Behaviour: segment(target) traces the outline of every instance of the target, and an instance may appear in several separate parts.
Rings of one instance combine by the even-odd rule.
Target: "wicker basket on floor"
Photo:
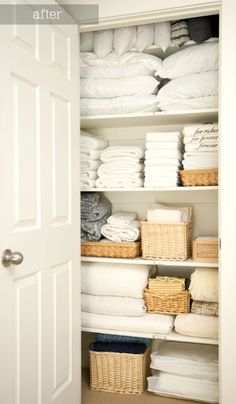
[[[89,351],[90,357],[90,387],[92,390],[96,390],[116,393],[131,394],[141,394],[145,391],[147,373],[149,362],[149,349],[146,349],[145,354],[135,354],[111,352],[103,352]]]
[[[120,243],[110,242],[81,242],[81,255],[84,256],[106,257],[115,258],[135,258],[141,255],[141,241],[135,242],[130,242],[125,243],[125,242]]]
[[[180,223],[165,224],[145,221],[141,221],[141,231],[142,253],[143,258],[150,259],[171,260],[175,260],[182,261],[186,260],[191,256],[192,238],[192,222]]]
[[[186,290],[178,293],[174,293],[162,294],[152,292],[148,289],[144,289],[144,298],[148,313],[176,314],[183,313],[190,313],[190,293]]]
[[[192,243],[193,256],[193,260],[195,261],[202,262],[217,262],[218,260],[218,240],[210,239],[200,239],[196,238]]]
[[[214,186],[218,185],[218,169],[211,169],[209,170],[180,170],[180,174],[183,186]]]

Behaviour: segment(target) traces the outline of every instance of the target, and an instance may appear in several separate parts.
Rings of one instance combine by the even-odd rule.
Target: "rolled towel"
[[[196,337],[209,338],[213,338],[218,339],[218,325],[219,327],[218,317],[212,316],[207,316],[190,313],[188,314],[178,314],[175,320],[175,331],[180,334],[188,336]]]
[[[197,267],[191,276],[191,280],[189,288],[193,300],[198,300],[206,302],[213,302],[218,303],[218,268],[205,268]]]
[[[129,226],[137,217],[137,216],[136,212],[122,212],[120,211],[110,216],[107,221],[108,224],[116,226]]]
[[[107,315],[122,316],[134,316],[136,317],[143,316],[146,312],[144,300],[140,298],[123,297],[115,296],[98,296],[86,294],[82,293],[81,298],[81,308],[83,312],[87,312]]]
[[[86,131],[81,130],[80,143],[81,147],[97,149],[103,149],[108,146],[106,145],[108,144],[107,140],[104,139],[100,137],[98,137],[86,132]]]
[[[161,141],[167,142],[171,141],[178,142],[182,139],[182,134],[181,136],[180,132],[148,132],[146,135],[146,141],[149,142],[154,142],[158,141],[159,142],[163,142]]]
[[[104,237],[111,241],[116,242],[133,242],[140,239],[140,222],[139,222],[135,220],[134,221],[129,224],[129,225],[125,227],[106,224],[101,228],[101,232]]]
[[[101,150],[92,149],[88,147],[81,147],[80,150],[80,157],[83,159],[90,159],[97,160],[99,159],[101,154]]]
[[[102,152],[101,157],[102,162],[107,163],[113,162],[115,158],[126,157],[128,161],[129,158],[141,159],[144,155],[144,151],[143,148],[136,146],[111,146],[107,148]]]
[[[120,159],[116,159],[112,162],[108,163],[102,163],[99,167],[97,173],[98,171],[98,176],[101,178],[106,178],[107,176],[112,177],[113,175],[116,176],[120,176],[123,172],[123,174],[127,174],[140,173],[143,167],[143,166],[139,161],[138,159],[129,160],[128,158],[118,158]]]
[[[119,296],[139,298],[143,299],[143,290],[146,286],[148,281],[149,269],[149,265],[131,265],[95,263],[83,262],[81,268],[81,276],[82,278],[81,283],[82,293],[104,296]]]
[[[95,184],[97,188],[138,188],[143,187],[143,183],[144,183],[142,178],[136,178],[135,176],[131,175],[126,175],[126,177],[124,173],[123,177],[122,175],[118,176],[111,177],[99,178],[97,179]]]

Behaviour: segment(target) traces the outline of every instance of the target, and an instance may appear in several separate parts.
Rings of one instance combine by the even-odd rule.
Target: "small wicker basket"
[[[180,174],[183,186],[214,186],[218,185],[218,169],[212,169],[210,170],[180,170]]]
[[[172,277],[162,276],[158,276],[155,278],[149,278],[148,287],[148,288],[150,292],[159,293],[176,293],[181,292],[185,290],[185,279],[183,278]]]
[[[144,392],[146,385],[146,379],[149,362],[149,349],[147,348],[144,354],[134,354],[111,352],[103,352],[89,351],[90,357],[90,387],[92,390],[96,390],[116,393],[129,394],[141,394]]]
[[[176,314],[183,313],[190,313],[190,293],[186,290],[181,292],[175,293],[171,293],[165,294],[155,293],[146,288],[144,291],[144,298],[148,313]]]
[[[81,255],[84,256],[107,257],[114,258],[135,258],[141,255],[141,241],[126,243],[100,242],[81,242]]]
[[[194,261],[203,262],[217,262],[218,260],[218,239],[202,238],[197,238],[193,240],[192,245],[193,255],[193,259]]]
[[[182,261],[187,260],[191,256],[192,240],[192,222],[180,223],[165,224],[145,221],[141,221],[142,257],[148,259],[173,260]]]

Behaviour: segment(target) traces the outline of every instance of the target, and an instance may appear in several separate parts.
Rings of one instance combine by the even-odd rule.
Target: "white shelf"
[[[82,189],[81,192],[183,192],[192,191],[190,192],[197,191],[216,191],[218,190],[218,186],[194,186],[188,187],[180,186],[178,187],[171,187],[151,188],[140,187],[138,188],[90,188]]]
[[[129,127],[159,125],[183,124],[206,123],[217,120],[218,114],[218,110],[214,108],[205,109],[178,111],[166,111],[154,112],[139,114],[130,114],[91,116],[81,116],[81,128],[87,129],[92,128],[101,128],[124,127]]]
[[[218,267],[218,263],[201,262],[197,262],[190,259],[189,259],[185,261],[166,261],[146,259],[141,258],[127,259],[117,258],[95,257],[83,257],[82,255],[81,260],[83,262],[95,262],[124,264],[137,265],[156,265],[161,266],[184,267],[188,267],[192,268],[200,266],[201,267],[209,267],[211,268]]]
[[[159,334],[144,332],[121,331],[117,330],[112,330],[92,328],[82,327],[81,331],[85,332],[98,333],[111,334],[128,336],[141,337],[153,339],[157,339],[169,341],[187,342],[198,343],[203,344],[218,345],[218,340],[214,339],[207,338],[193,337],[184,336],[176,333],[174,331],[168,334]]]

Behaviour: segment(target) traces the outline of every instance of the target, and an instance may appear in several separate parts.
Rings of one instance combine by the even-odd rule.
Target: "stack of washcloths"
[[[117,213],[109,217],[106,224],[102,226],[101,231],[102,235],[107,239],[113,242],[134,242],[140,239],[140,223],[137,219],[137,214],[134,212],[117,212]]]
[[[143,186],[143,174],[142,172],[143,168],[142,159],[144,155],[144,151],[143,148],[136,146],[110,146],[104,150],[101,154],[100,158],[102,162],[98,169],[98,178],[96,181],[96,188],[135,188]]]
[[[217,123],[211,123],[213,124],[191,125],[183,127],[184,143],[185,151],[184,155],[183,164],[184,169],[189,170],[214,169],[218,168],[218,147],[219,129]]]
[[[157,314],[152,314],[146,313],[145,305],[143,297],[143,290],[147,285],[149,274],[149,265],[139,265],[135,264],[131,265],[106,263],[95,263],[84,262],[81,267],[82,301],[82,326],[88,328],[139,332],[170,333],[173,327],[174,316]]]
[[[90,134],[84,131],[81,131],[80,142],[80,165],[81,177],[80,175],[81,183],[81,189],[91,188],[95,187],[95,181],[97,177],[97,170],[101,162],[100,159],[101,152],[107,147],[107,141],[99,137]]]
[[[146,134],[145,168],[145,178],[144,187],[174,187],[179,185],[179,170],[181,166],[182,156],[182,138],[180,132],[154,132]]]
[[[195,269],[195,270],[191,276],[191,280],[189,290],[193,301],[190,314],[180,314],[176,317],[175,324],[175,329],[177,333],[184,335],[195,337],[211,338],[218,339],[218,268],[204,268],[200,267]]]
[[[169,56],[163,60],[162,69],[160,74],[161,78],[165,80],[163,84],[167,82],[159,91],[157,95],[158,106],[161,110],[165,110],[169,111],[174,110],[179,111],[189,109],[217,108],[218,104],[218,80],[219,58],[219,43],[216,41],[191,46],[181,50]],[[157,72],[158,80],[160,78]]]
[[[96,192],[92,193],[88,192],[82,192],[81,197],[81,241],[99,241],[102,236],[101,231],[102,226],[107,222],[107,218],[111,215],[112,207],[110,202],[102,193]]]
[[[156,96],[158,88],[159,80],[154,77],[156,71],[159,75],[162,64],[162,60],[155,56],[143,53],[133,52],[127,52],[126,46],[122,47],[119,52],[112,52],[112,47],[109,54],[101,52],[100,54],[94,49],[96,53],[88,52],[82,52],[80,55],[80,92],[81,100],[80,104],[81,110],[81,115],[125,114],[138,112],[143,113],[157,110],[157,103]],[[118,34],[115,35],[114,41],[118,44],[126,42],[126,38],[127,32],[120,33],[122,38],[118,39]],[[108,34],[109,30],[103,31],[104,35]],[[101,45],[105,48],[105,38]]]
[[[158,347],[151,355],[151,360],[152,376],[148,377],[148,391],[153,392],[159,395],[164,395],[192,400],[203,401],[209,403],[219,403],[219,383],[218,346],[191,343],[173,342],[162,342],[158,341]]]

